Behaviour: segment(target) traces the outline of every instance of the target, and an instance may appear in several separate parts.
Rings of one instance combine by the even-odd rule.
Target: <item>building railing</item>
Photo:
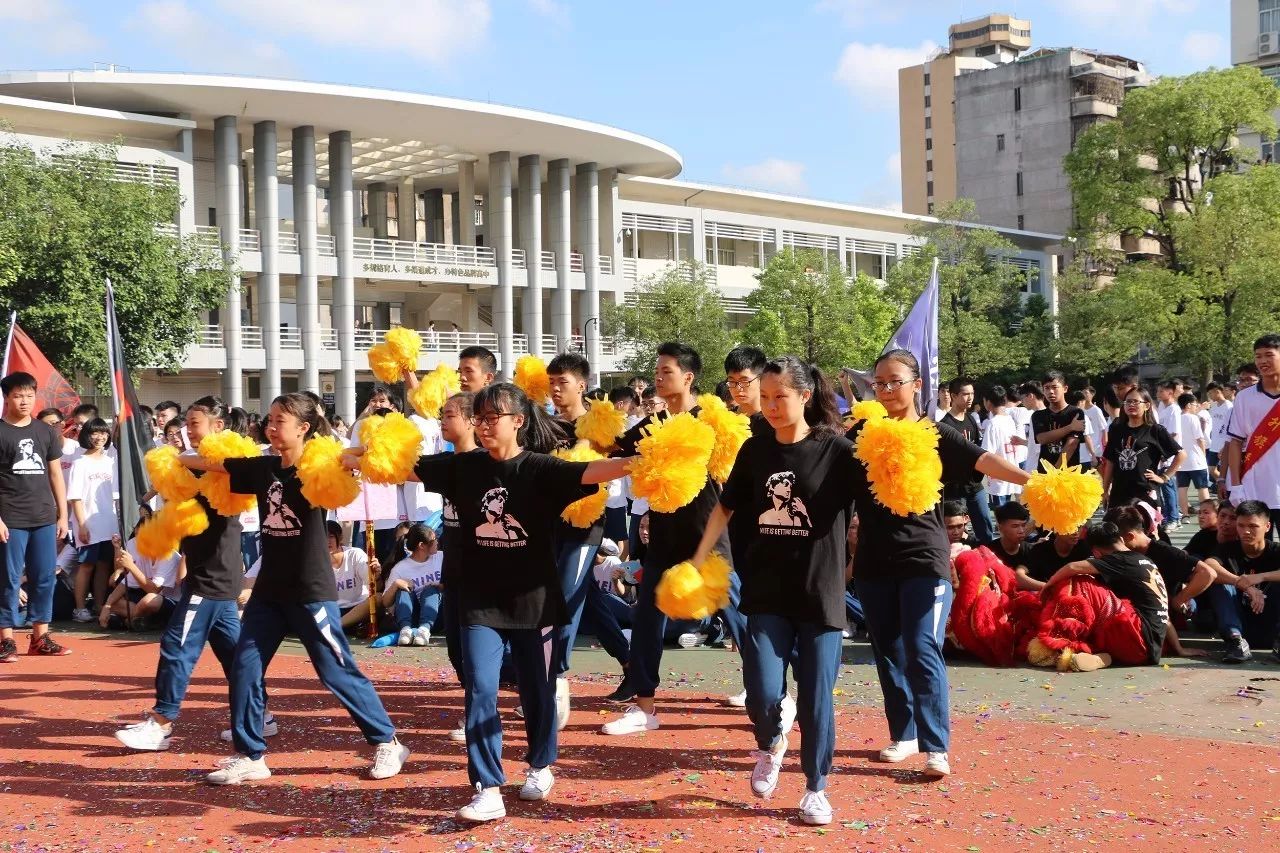
[[[541,263],[540,268],[545,271],[554,271],[556,268],[556,257],[554,251],[543,250],[541,253]]]
[[[543,334],[541,337],[543,353],[554,353],[558,352],[557,348],[558,344],[558,337],[554,334]]]
[[[493,248],[481,246],[469,246],[390,240],[376,238],[358,237],[353,239],[354,256],[363,259],[397,262],[445,264],[492,267],[497,266]]]
[[[603,274],[613,274],[613,266],[612,257],[603,255],[598,257],[599,271]]]
[[[336,242],[334,236],[330,234],[317,234],[317,253],[319,256],[336,257]]]
[[[511,261],[513,269],[526,269],[526,256],[523,249],[511,249]]]
[[[282,254],[299,254],[299,241],[297,233],[282,231],[278,235],[278,252]]]
[[[289,326],[280,328],[279,333],[279,341],[281,349],[290,349],[297,350],[302,348],[301,333],[301,328]]]
[[[583,255],[578,252],[571,252],[570,257],[570,271],[580,273],[584,271],[584,262]]]
[[[624,278],[633,281],[638,280],[637,259],[632,257],[624,257],[622,261],[622,273]]]
[[[196,227],[195,234],[197,243],[205,248],[217,249],[221,249],[221,240],[220,231],[217,226],[202,225]]]
[[[243,228],[239,230],[239,247],[240,251],[253,252],[259,252],[261,248],[259,231],[255,229],[247,229]]]

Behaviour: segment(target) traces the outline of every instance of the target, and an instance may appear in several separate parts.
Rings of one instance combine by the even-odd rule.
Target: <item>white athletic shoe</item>
[[[727,704],[732,707],[739,708],[746,708],[747,692],[745,689],[740,692],[729,696],[726,699]]]
[[[530,766],[525,769],[525,782],[519,791],[519,799],[526,801],[540,801],[546,799],[554,784],[554,776],[549,766],[537,769]]]
[[[406,626],[399,631],[397,642],[397,646],[409,646],[413,643],[414,631],[411,627]]]
[[[702,645],[703,641],[703,636],[697,633],[687,632],[679,635],[678,640],[678,645],[684,649],[690,649]]]
[[[757,761],[751,775],[751,784],[752,792],[757,796],[763,798],[770,798],[777,786],[783,760],[788,747],[787,739],[784,735],[773,750],[758,750],[753,753],[756,757]]]
[[[555,690],[555,703],[556,725],[557,731],[562,731],[568,724],[570,713],[570,685],[566,677],[556,677]]]
[[[421,647],[429,645],[430,640],[430,629],[425,627],[420,627],[413,631],[411,641],[413,646]]]
[[[789,693],[782,698],[780,705],[780,731],[784,736],[790,732],[794,727],[797,714],[797,708],[795,699]]]
[[[948,758],[948,754],[944,752],[931,752],[927,754],[927,761],[923,772],[925,776],[932,778],[942,778],[951,774]]]
[[[459,726],[449,732],[448,736],[451,741],[456,743],[465,744],[467,741],[465,722],[460,721]]]
[[[476,792],[469,804],[460,809],[456,814],[457,819],[475,823],[480,823],[502,818],[506,816],[505,806],[502,799],[500,788],[496,787],[484,788],[479,782],[475,786]]]
[[[823,791],[806,791],[800,803],[800,818],[806,825],[825,825],[830,823],[832,819],[832,809]]]
[[[373,779],[385,779],[397,775],[410,754],[410,750],[393,737],[393,741],[382,743],[377,745],[373,764],[368,775]]]
[[[253,759],[241,754],[237,754],[220,762],[220,769],[209,773],[205,780],[214,785],[237,785],[247,781],[260,781],[270,777],[271,773],[263,758]]]
[[[273,737],[279,734],[279,729],[277,719],[272,715],[265,719],[262,733],[264,737]],[[231,729],[225,729],[220,734],[220,739],[225,742],[229,742],[233,741]]]
[[[629,705],[620,717],[605,724],[602,728],[603,734],[615,736],[631,734],[659,729],[659,721],[656,714],[648,714],[637,705]]]
[[[164,725],[159,724],[154,717],[148,715],[142,722],[130,725],[115,732],[115,736],[122,744],[130,749],[141,751],[161,751],[169,748],[172,731],[172,723]]]
[[[918,742],[914,740],[909,741],[896,741],[881,750],[879,754],[879,760],[888,763],[899,763],[910,757],[919,754]]]

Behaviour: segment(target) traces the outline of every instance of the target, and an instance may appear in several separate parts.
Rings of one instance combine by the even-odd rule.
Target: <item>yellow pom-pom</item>
[[[604,484],[600,484],[596,492],[569,505],[562,511],[561,516],[567,523],[579,528],[589,528],[603,515],[609,492]],[[570,462],[588,462],[604,458],[585,441],[579,441],[573,448],[553,450],[552,455]]]
[[[179,451],[170,444],[149,450],[145,456],[145,463],[152,486],[165,502],[189,500],[199,492],[200,484],[195,475],[179,461]]]
[[[745,415],[730,411],[724,401],[714,394],[709,393],[698,396],[697,401],[700,408],[698,420],[710,426],[715,434],[715,442],[708,466],[711,477],[720,483],[724,483],[731,472],[738,453],[742,445],[750,435],[750,419]]]
[[[416,372],[418,364],[418,360],[422,345],[422,340],[418,333],[410,329],[402,327],[397,327],[388,331],[384,340],[386,348],[395,359],[403,372]]]
[[[385,344],[377,344],[370,348],[367,354],[370,369],[378,380],[385,383],[395,383],[401,381],[403,377],[402,369],[399,360],[394,352]]]
[[[331,436],[318,436],[307,441],[297,465],[298,476],[302,483],[302,494],[312,506],[328,509],[337,509],[353,502],[360,495],[360,484],[353,474],[341,465],[340,458],[344,449],[340,441]]]
[[[602,451],[613,446],[618,438],[625,432],[626,416],[607,400],[587,399],[587,413],[577,419],[575,423],[576,436],[589,442],[597,449]]]
[[[256,498],[252,495],[239,494],[231,492],[229,475],[224,473],[208,472],[199,480],[200,488],[213,510],[224,516],[236,516],[256,508]],[[227,459],[257,457],[261,455],[260,447],[251,439],[230,430],[225,430],[209,435],[202,439],[197,450],[201,457],[211,462],[220,463]]]
[[[888,418],[888,414],[883,404],[876,400],[864,400],[853,404],[849,413],[848,418],[853,421],[858,421],[872,419]]]
[[[539,357],[535,355],[525,355],[517,359],[513,375],[513,383],[522,390],[535,405],[544,405],[550,397],[550,383],[546,363]]]
[[[139,528],[135,541],[139,554],[151,560],[163,559],[176,551],[183,539],[203,533],[208,527],[208,517],[201,505],[194,498],[167,503]]]
[[[1040,461],[1044,471],[1032,474],[1023,491],[1023,500],[1037,524],[1056,533],[1067,535],[1075,533],[1094,514],[1101,502],[1103,489],[1101,481],[1096,473],[1082,471],[1080,466],[1054,467],[1048,459]]]
[[[447,399],[460,390],[460,382],[457,371],[444,364],[440,364],[421,379],[416,387],[409,392],[408,400],[418,414],[425,418],[438,419],[442,408]]]
[[[708,464],[715,444],[715,431],[686,412],[651,424],[637,446],[639,457],[628,467],[634,496],[646,498],[652,511],[672,512],[690,503],[706,485]]]
[[[713,613],[728,605],[732,568],[720,553],[712,552],[703,564],[700,569],[707,598],[707,604]]]
[[[659,581],[655,591],[655,601],[660,610],[670,618],[679,619],[704,619],[713,612],[708,606],[704,582],[699,570],[686,560],[667,569]]]
[[[927,512],[940,500],[942,467],[937,450],[938,434],[932,423],[884,418],[871,418],[865,422],[856,440],[854,455],[867,467],[867,475],[874,498],[895,514],[902,516]]]
[[[403,484],[409,477],[420,455],[422,434],[416,425],[402,414],[394,412],[381,417],[368,417],[361,422],[360,441],[366,450],[361,461],[361,471],[367,481],[379,484]]]

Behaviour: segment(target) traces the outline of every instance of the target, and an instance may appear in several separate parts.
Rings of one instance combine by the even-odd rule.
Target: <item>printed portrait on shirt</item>
[[[12,471],[16,473],[24,472],[29,473],[42,473],[46,470],[44,460],[36,450],[34,440],[29,438],[20,439],[17,446],[17,457],[12,466]]]
[[[1131,471],[1136,469],[1138,461],[1139,452],[1133,449],[1132,445],[1134,437],[1130,436],[1126,440],[1125,446],[1121,448],[1118,454],[1118,466],[1120,470]]]
[[[286,536],[299,535],[301,528],[300,520],[294,511],[284,503],[283,486],[279,481],[273,481],[268,488],[267,497],[267,513],[261,524],[263,532],[278,536]]]
[[[457,528],[459,524],[456,507],[449,498],[444,498],[443,502],[442,517],[443,523],[446,527]]]
[[[484,520],[475,530],[476,541],[482,544],[491,545],[494,541],[507,543],[522,542],[528,539],[528,535],[520,522],[507,512],[506,505],[510,494],[505,487],[497,487],[487,491],[481,499],[481,510]]]
[[[775,527],[798,528],[806,531],[812,529],[812,524],[807,510],[803,502],[792,494],[796,484],[796,477],[793,471],[782,471],[770,475],[766,482],[765,489],[770,505],[759,517],[758,521],[762,528]]]

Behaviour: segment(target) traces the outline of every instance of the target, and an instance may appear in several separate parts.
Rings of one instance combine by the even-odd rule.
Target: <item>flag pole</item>
[[[10,357],[16,325],[17,310],[13,310],[11,314],[6,344],[3,357],[3,363],[0,367],[0,376],[7,376],[9,372]]]

